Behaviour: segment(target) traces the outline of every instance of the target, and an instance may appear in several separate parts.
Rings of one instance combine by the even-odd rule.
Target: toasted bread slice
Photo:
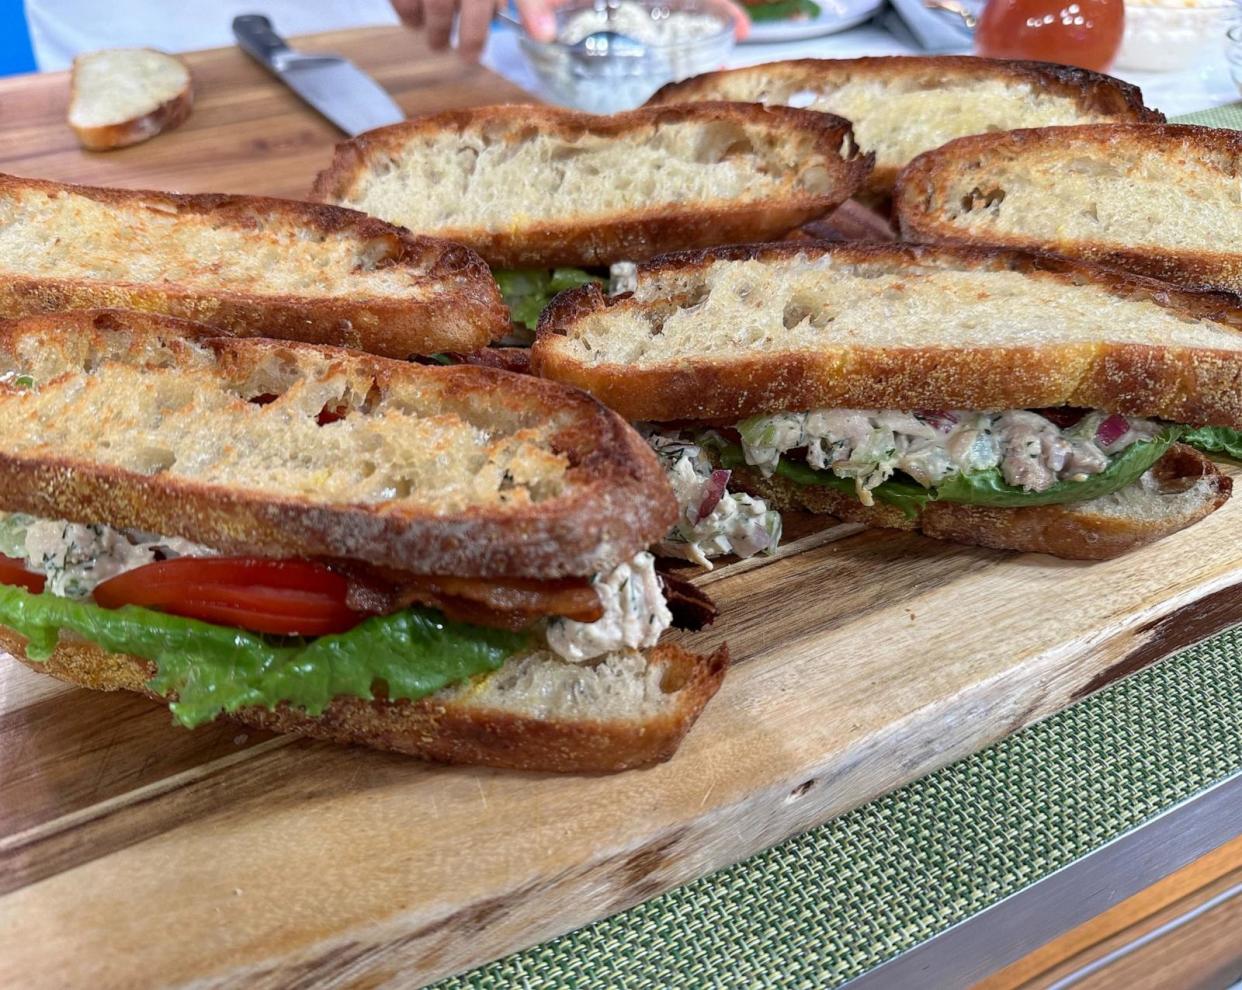
[[[1189,287],[1242,292],[1242,212],[1239,208],[1238,175],[1242,167],[1242,135],[1235,131],[1183,125],[1112,125],[1025,130],[965,138],[919,157],[902,174],[894,205],[907,240],[1002,244],[1045,250],[1119,267]]]
[[[1180,292],[1160,282],[1053,258],[979,248],[792,242],[674,254],[639,267],[636,293],[609,298],[592,285],[560,295],[543,315],[531,359],[535,373],[584,388],[632,421],[721,420],[732,422],[755,413],[814,408],[957,409],[991,410],[1076,405],[1199,425],[1242,427],[1242,333],[1242,309],[1234,296]]]
[[[607,117],[537,106],[499,106],[439,113],[373,131],[338,145],[333,163],[317,178],[311,198],[354,208],[414,230],[468,244],[496,268],[606,265],[619,260],[643,260],[660,251],[774,237],[825,214],[852,195],[871,167],[871,158],[856,152],[848,121],[807,111],[733,104],[637,110]]]
[[[725,646],[709,656],[694,655],[673,644],[645,651],[611,654],[590,665],[569,663],[545,651],[512,658],[496,672],[413,702],[368,701],[340,696],[318,717],[288,706],[242,709],[228,718],[251,727],[391,750],[441,762],[560,772],[617,771],[669,758],[721,683],[729,661]],[[35,670],[93,690],[129,690],[166,702],[146,687],[155,667],[148,661],[128,655],[110,653],[84,641],[65,637],[46,663],[26,660],[22,636],[0,625],[0,648]]]
[[[1001,508],[933,501],[912,517],[894,506],[878,502],[868,507],[848,494],[824,487],[800,485],[780,476],[765,477],[757,470],[749,467],[733,468],[730,486],[763,497],[770,506],[783,510],[806,510],[876,527],[919,531],[930,537],[967,544],[1029,552],[1039,552],[1070,559],[1108,559],[1192,525],[1220,507],[1229,499],[1233,482],[1195,449],[1177,443],[1137,482],[1113,494],[1083,502],[1023,508]]]
[[[474,351],[508,331],[508,316],[489,271],[476,254],[461,246],[416,236],[355,212],[321,205],[247,196],[193,195],[85,187],[0,175],[0,318],[69,309],[115,307],[158,312],[208,323],[236,334],[280,337],[353,347],[398,358],[443,351]]]
[[[605,572],[661,537],[676,517],[676,503],[654,454],[628,424],[584,394],[549,382],[479,366],[429,367],[330,348],[274,341],[206,337],[210,331],[163,317],[117,312],[78,312],[29,318],[0,325],[0,504],[7,510],[183,537],[224,551],[249,555],[342,558],[423,574],[554,577]]]
[[[707,100],[725,100],[796,105],[840,115],[851,121],[860,147],[877,155],[875,167],[864,188],[870,199],[889,195],[899,170],[916,155],[962,135],[1026,127],[1106,121],[1160,122],[1164,116],[1144,106],[1140,89],[1103,74],[1051,63],[956,56],[905,56],[823,60],[809,59],[778,62],[710,73],[663,87],[650,102],[659,105]]]
[[[139,143],[178,126],[188,118],[194,101],[190,72],[181,59],[149,48],[99,50],[78,56],[73,62],[68,122],[84,148],[97,151],[110,150]]]

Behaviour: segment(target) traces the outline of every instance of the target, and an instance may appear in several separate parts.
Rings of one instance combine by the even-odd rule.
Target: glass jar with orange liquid
[[[1111,65],[1121,44],[1124,27],[1124,0],[987,0],[974,34],[976,54],[992,57],[1034,59],[1068,64],[1103,72]]]

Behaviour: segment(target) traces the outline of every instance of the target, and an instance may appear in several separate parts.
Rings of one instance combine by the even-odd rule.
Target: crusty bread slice
[[[1041,249],[1123,268],[1190,287],[1242,291],[1242,219],[1237,176],[1242,169],[1242,136],[1237,131],[1182,125],[1113,125],[1024,130],[964,138],[915,159],[900,177],[894,207],[907,240],[1000,244]]]
[[[802,106],[839,115],[851,121],[860,147],[876,153],[876,165],[864,188],[871,197],[888,195],[900,169],[919,153],[963,135],[1025,127],[1110,121],[1161,122],[1164,116],[1144,106],[1140,89],[1103,74],[1051,63],[956,56],[905,56],[823,60],[809,59],[778,62],[710,73],[663,87],[650,102],[659,105],[706,100],[729,100]]]
[[[333,163],[317,178],[311,198],[355,208],[414,230],[468,244],[497,268],[606,265],[619,260],[645,260],[659,251],[775,237],[824,214],[851,196],[871,167],[871,157],[857,153],[847,120],[807,111],[736,104],[710,104],[596,116],[547,107],[501,106],[438,113],[373,131],[338,145]]]
[[[722,681],[728,665],[727,647],[702,657],[670,644],[646,651],[611,654],[592,664],[572,664],[544,651],[512,658],[498,671],[413,702],[368,701],[339,697],[318,717],[284,705],[274,710],[246,708],[228,717],[257,728],[391,750],[437,761],[558,772],[617,771],[669,758]],[[22,636],[0,625],[0,648],[33,669],[89,689],[134,691],[164,701],[145,686],[154,673],[153,664],[133,656],[110,653],[81,640],[65,637],[46,663],[26,660]]]
[[[1192,525],[1220,507],[1230,496],[1233,481],[1194,449],[1177,443],[1139,481],[1118,492],[1084,502],[1024,508],[999,508],[932,501],[914,517],[881,501],[867,507],[851,495],[825,487],[799,485],[781,476],[766,478],[754,468],[734,468],[729,485],[762,497],[777,509],[810,511],[876,527],[919,531],[928,537],[995,548],[1046,553],[1068,559],[1108,559]]]
[[[631,420],[735,420],[756,413],[808,408],[995,409],[1082,406],[1194,424],[1242,427],[1242,308],[1234,296],[1180,292],[1162,283],[1058,259],[979,248],[793,242],[673,254],[639,267],[636,293],[608,298],[592,285],[560,295],[542,316],[531,364],[537,374],[582,387]]]
[[[68,122],[84,148],[97,151],[110,150],[139,143],[178,126],[189,117],[193,101],[192,79],[187,66],[174,56],[148,48],[102,50],[81,55],[73,61]]]
[[[158,312],[204,322],[238,334],[288,338],[355,347],[398,358],[442,351],[474,351],[508,331],[507,312],[488,270],[476,254],[458,245],[419,237],[358,213],[324,205],[246,196],[194,195],[85,187],[0,175],[0,318],[69,309],[115,307]]]
[[[158,316],[112,312],[74,312],[0,323],[0,506],[8,510],[184,537],[227,552],[273,556],[344,558],[421,574],[550,578],[604,572],[661,537],[676,517],[676,502],[656,458],[633,428],[586,395],[546,381],[479,366],[429,367],[331,348],[277,341],[204,337],[210,331]]]

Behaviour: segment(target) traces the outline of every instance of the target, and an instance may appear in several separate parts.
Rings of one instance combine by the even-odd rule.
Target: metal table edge
[[[1086,855],[843,984],[843,990],[889,990],[893,988],[945,986],[968,987],[1181,868],[1237,836],[1242,828],[1242,774],[1241,770],[1164,811]]]

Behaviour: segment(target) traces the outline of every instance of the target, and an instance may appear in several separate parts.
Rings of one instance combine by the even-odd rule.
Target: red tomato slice
[[[132,604],[190,618],[266,633],[315,636],[348,631],[368,616],[347,606],[348,580],[325,566],[314,562],[220,557],[182,557],[142,566],[101,583],[94,591],[94,602],[108,609]]]
[[[46,581],[44,576],[27,570],[22,560],[0,555],[0,584],[10,585],[22,587],[33,593],[42,593]]]

